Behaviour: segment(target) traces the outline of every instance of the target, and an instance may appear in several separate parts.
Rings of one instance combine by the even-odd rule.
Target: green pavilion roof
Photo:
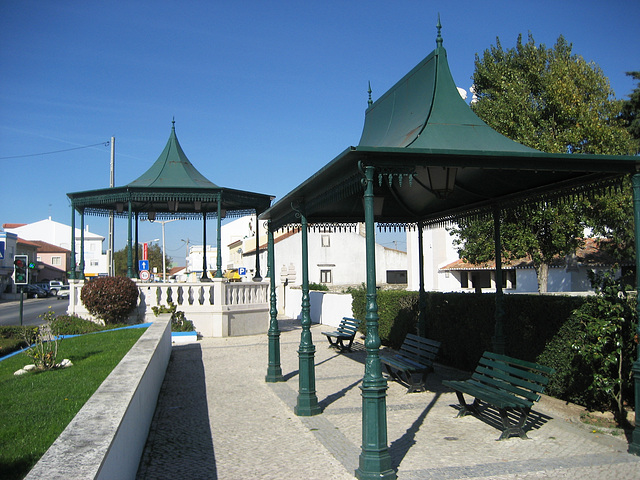
[[[173,122],[169,138],[161,154],[148,170],[135,180],[123,186],[71,193],[67,194],[74,208],[89,214],[103,216],[113,212],[118,216],[127,217],[129,201],[133,212],[147,218],[151,213],[154,218],[162,219],[176,217],[201,218],[204,213],[209,218],[214,218],[217,214],[219,203],[222,214],[231,217],[263,212],[270,206],[273,197],[269,195],[221,187],[210,181],[199,172],[189,160],[180,145],[175,132],[175,122]]]
[[[596,185],[607,185],[626,173],[634,173],[640,165],[640,157],[628,156],[544,153],[513,141],[495,131],[477,117],[460,95],[451,75],[438,24],[436,48],[422,61],[366,110],[363,131],[358,145],[348,148],[267,210],[261,217],[270,220],[273,228],[299,223],[299,218],[291,205],[299,205],[309,223],[354,223],[364,220],[362,170],[366,166],[374,166],[376,174],[374,193],[379,206],[375,221],[387,224],[436,223],[488,211],[495,205],[517,204],[532,199],[548,198],[579,193]],[[430,176],[437,169],[450,171],[456,175],[452,191],[445,196],[430,188]]]
[[[175,120],[172,124],[170,136],[163,151],[153,165],[143,174],[138,178],[126,185],[128,187],[167,188],[195,188],[217,189],[220,188],[203,176],[191,163],[182,149],[175,133]]]

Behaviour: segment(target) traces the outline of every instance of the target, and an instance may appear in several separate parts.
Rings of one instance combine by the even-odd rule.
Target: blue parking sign
[[[240,267],[238,270],[238,274],[241,276],[245,276],[247,274],[247,270],[246,267]]]
[[[149,261],[147,260],[139,260],[139,271],[142,271],[149,270]]]

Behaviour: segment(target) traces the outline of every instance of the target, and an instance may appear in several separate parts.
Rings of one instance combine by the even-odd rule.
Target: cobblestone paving
[[[314,326],[316,389],[322,414],[311,417],[299,417],[294,414],[298,388],[298,348],[301,330],[290,327],[292,322],[282,322],[281,361],[285,382],[265,383],[268,350],[267,335],[203,340],[195,344],[174,347],[137,479],[309,479],[327,480],[352,478],[358,465],[361,439],[361,406],[360,383],[364,370],[365,352],[360,342],[353,353],[338,354],[320,333],[322,326]],[[441,380],[458,373],[438,366],[435,373],[429,376],[427,393],[406,394],[406,387],[390,380],[387,398],[388,445],[393,464],[400,480],[447,479],[590,479],[640,479],[640,457],[628,455],[626,439],[596,433],[570,422],[549,401],[536,404],[527,427],[528,441],[515,438],[500,442],[490,408],[485,412],[484,421],[472,416],[455,419],[457,398],[441,386]]]

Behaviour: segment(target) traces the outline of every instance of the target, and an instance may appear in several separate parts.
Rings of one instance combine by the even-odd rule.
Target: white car
[[[70,290],[70,289],[69,285],[61,285],[57,291],[56,298],[58,299],[69,298]]]
[[[51,280],[49,283],[49,289],[52,295],[57,296],[58,292],[63,285],[64,284],[60,281]]]

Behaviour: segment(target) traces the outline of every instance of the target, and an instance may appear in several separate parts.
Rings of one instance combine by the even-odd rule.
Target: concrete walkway
[[[202,340],[195,344],[174,347],[138,475],[138,479],[210,479],[233,480],[264,479],[351,480],[358,465],[361,439],[361,399],[359,386],[363,375],[365,353],[361,341],[353,353],[338,354],[320,333],[327,327],[313,326],[317,396],[324,413],[313,417],[298,417],[294,414],[298,385],[297,351],[300,340],[299,322],[281,321],[281,363],[286,382],[272,384],[264,381],[267,368],[268,346],[266,335]],[[559,402],[546,398],[535,406],[528,424],[528,441],[515,437],[503,442],[496,441],[500,433],[489,417],[484,422],[472,416],[456,418],[456,396],[442,387],[440,381],[460,374],[456,371],[437,366],[435,374],[430,375],[427,393],[406,394],[406,388],[390,380],[387,399],[387,414],[389,450],[400,480],[444,479],[516,479],[563,478],[640,479],[640,457],[627,454],[627,438],[596,433],[573,420],[572,413]]]

